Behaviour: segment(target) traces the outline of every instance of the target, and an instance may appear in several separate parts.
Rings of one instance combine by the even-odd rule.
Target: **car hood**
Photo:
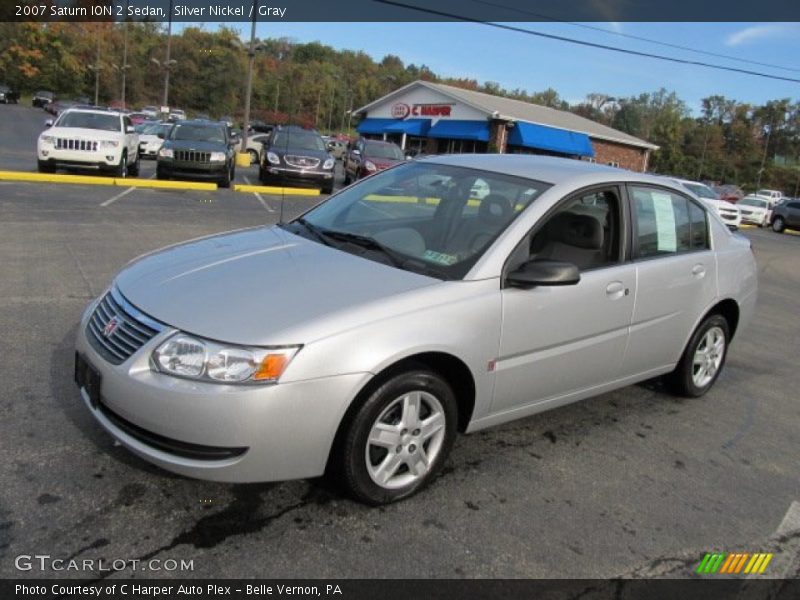
[[[68,138],[94,140],[116,140],[122,137],[122,133],[104,130],[83,128],[63,127],[51,127],[44,131],[41,135],[50,135]]]
[[[151,143],[161,143],[164,141],[156,135],[146,134],[139,134],[139,138],[140,142]]]
[[[436,279],[392,267],[317,243],[275,227],[262,227],[189,241],[138,258],[121,271],[115,281],[122,294],[141,311],[168,325],[193,334],[224,342],[257,345],[271,345],[305,343],[313,340],[290,339],[291,330],[312,322],[405,292],[439,283]]]
[[[209,152],[216,151],[226,152],[228,149],[227,145],[221,142],[198,141],[190,140],[165,140],[163,147],[181,150],[205,151]]]

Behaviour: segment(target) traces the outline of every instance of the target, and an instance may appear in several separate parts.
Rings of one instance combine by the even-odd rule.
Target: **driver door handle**
[[[607,285],[606,292],[607,296],[612,299],[616,299],[629,294],[629,289],[625,287],[621,281],[613,281]]]
[[[704,277],[706,271],[704,265],[700,264],[696,264],[692,269],[692,275],[697,278],[701,278]]]

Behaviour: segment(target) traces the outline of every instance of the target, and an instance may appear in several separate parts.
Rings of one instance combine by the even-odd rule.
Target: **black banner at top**
[[[0,21],[17,22],[153,21],[196,22],[278,22],[411,22],[419,21],[538,22],[578,21],[583,22],[635,21],[642,22],[800,22],[800,0],[668,0],[503,0],[1,0],[0,5]]]

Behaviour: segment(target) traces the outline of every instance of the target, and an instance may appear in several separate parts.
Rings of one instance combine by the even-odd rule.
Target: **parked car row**
[[[13,103],[14,104],[18,103],[19,99],[19,93],[8,85],[0,83],[0,103],[7,104]]]

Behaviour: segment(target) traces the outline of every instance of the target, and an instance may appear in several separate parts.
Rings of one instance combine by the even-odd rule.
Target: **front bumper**
[[[314,477],[323,474],[338,426],[349,404],[370,377],[367,372],[263,386],[218,385],[176,378],[150,370],[149,359],[152,351],[175,330],[169,329],[161,332],[120,365],[114,366],[104,360],[88,342],[85,332],[88,319],[95,306],[93,302],[82,317],[75,348],[101,375],[100,405],[94,408],[84,387],[81,395],[87,407],[102,427],[127,448],[142,458],[167,470],[190,477],[225,482],[262,482]],[[180,448],[196,451],[209,448],[229,451],[201,458]]]
[[[765,222],[769,222],[769,217],[762,214],[752,213],[748,215],[742,214],[741,217],[741,222],[743,223],[760,225]]]
[[[177,161],[163,158],[158,158],[157,169],[164,176],[184,177],[195,179],[212,179],[217,180],[225,177],[228,171],[228,166],[227,162],[202,163]]]
[[[37,147],[37,157],[39,161],[53,165],[73,166],[79,168],[114,168],[120,163],[122,150],[119,148],[99,149],[95,151],[81,151],[62,149],[58,149],[53,145],[39,143]]]
[[[139,156],[142,158],[152,159],[156,159],[159,151],[161,147],[161,144],[156,144],[140,143],[139,148]]]
[[[334,174],[333,170],[306,170],[272,166],[271,165],[266,168],[266,173],[270,181],[292,184],[305,185],[311,184],[311,185],[324,187],[332,184],[334,179]]]

